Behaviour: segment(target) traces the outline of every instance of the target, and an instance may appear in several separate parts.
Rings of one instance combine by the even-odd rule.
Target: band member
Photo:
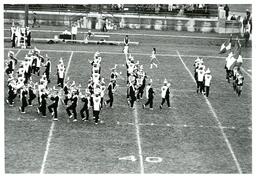
[[[127,83],[128,85],[129,81],[130,76],[132,76],[134,72],[135,65],[133,57],[129,57],[127,61],[126,59],[127,73]]]
[[[165,78],[164,82],[164,86],[161,87],[161,93],[162,101],[160,107],[161,110],[162,108],[162,107],[165,101],[167,101],[167,104],[168,108],[172,108],[170,106],[170,99],[169,101],[170,92],[169,88],[170,86],[170,82],[169,84]]]
[[[29,47],[30,49],[31,45],[31,32],[28,26],[26,28],[26,39],[27,47]]]
[[[34,50],[32,65],[32,70],[33,74],[36,74],[36,72],[39,77],[40,75],[40,71],[41,63],[42,63],[44,59],[43,58],[40,54],[40,52],[36,47]]]
[[[58,91],[54,91],[56,92],[54,94],[50,96],[50,100],[52,101],[52,104],[48,106],[48,109],[51,114],[52,114],[53,118],[53,120],[58,120],[58,111],[57,113],[58,109],[58,104],[59,100]]]
[[[108,88],[108,93],[109,99],[105,102],[106,106],[108,103],[111,109],[112,108],[114,97],[113,99],[114,87],[114,81],[112,80],[109,84],[107,90]]]
[[[50,83],[50,79],[51,67],[51,62],[49,57],[48,56],[47,54],[46,56],[47,60],[45,66],[46,67],[45,72],[48,83]]]
[[[129,46],[129,43],[130,41],[127,34],[124,39],[124,46]]]
[[[16,86],[15,81],[13,78],[8,84],[8,97],[6,101],[9,105],[9,106],[13,106],[14,100],[17,94]]]
[[[35,88],[35,84],[34,87],[30,84],[29,83],[28,93],[29,97],[28,102],[28,106],[32,106],[32,102],[36,97]]]
[[[81,100],[84,104],[81,110],[80,109],[80,114],[82,118],[83,121],[88,121],[89,119],[89,115],[90,99],[90,93],[88,89],[86,89],[86,94],[81,97]],[[86,115],[85,117],[84,113],[85,111]]]
[[[67,105],[69,98],[69,86],[68,88],[69,77],[64,85],[63,89],[64,93],[64,104]],[[70,97],[71,99],[71,96]]]
[[[110,70],[113,70],[111,71],[110,80],[111,81],[113,85],[113,89],[115,89],[116,85],[116,82],[118,74],[116,71],[116,66]]]
[[[135,87],[134,83],[135,85],[135,80],[131,82],[130,81],[129,88],[129,94],[130,100],[129,100],[131,108],[135,108],[133,107],[134,105],[135,100],[136,102],[136,91]]]
[[[106,85],[104,81],[104,78],[101,78],[101,80],[99,84],[100,84],[100,89],[101,89],[100,93],[101,99],[101,109],[103,107],[104,103],[104,97],[105,93]]]
[[[62,89],[64,85],[65,70],[65,67],[63,62],[61,58],[60,63],[59,65],[58,63],[57,70],[57,85],[61,87]]]
[[[236,84],[237,86],[236,91],[238,96],[240,96],[242,91],[244,79],[244,77],[241,72],[238,72],[236,78]]]
[[[209,68],[208,68],[205,73],[204,78],[204,84],[206,93],[206,97],[210,96],[209,95],[210,88],[212,76]]]
[[[25,87],[24,85],[20,92],[21,100],[21,107],[19,107],[19,110],[22,112],[20,113],[25,113],[25,108],[28,106],[27,101],[27,96],[28,92],[26,84]]]
[[[42,82],[39,82],[38,89],[38,105],[42,104],[41,103],[42,97],[41,96],[46,88],[44,82],[40,81]]]
[[[42,89],[41,92],[41,98],[40,96],[41,99],[38,109],[37,108],[38,114],[42,113],[42,117],[46,117],[46,112],[47,104],[47,100],[46,100],[48,96],[47,91],[46,93],[46,89]]]
[[[124,39],[124,45],[123,52],[125,55],[127,59],[129,52],[129,43],[130,41],[127,34]]]
[[[201,94],[204,89],[203,86],[204,88],[204,84],[203,84],[205,72],[203,68],[203,66],[199,66],[199,68],[197,70],[197,78],[198,82],[197,93],[200,92]]]
[[[137,73],[138,77],[137,78],[137,83],[136,83],[138,88],[137,99],[141,99],[142,98],[145,87],[146,79],[145,72],[143,70],[143,65],[141,65],[140,68]]]
[[[98,124],[100,111],[101,105],[101,99],[100,94],[94,94],[93,96],[92,94],[93,108],[93,116],[95,120],[95,124],[97,125]]]
[[[24,72],[25,70],[24,75],[25,79],[25,83],[29,83],[28,82],[30,79],[31,74],[29,68],[30,70],[30,62],[27,57],[25,57],[25,61],[23,61]]]
[[[153,47],[152,52],[150,63],[150,69],[154,68],[153,67],[153,64],[157,69],[158,67],[157,63],[159,63],[158,59],[156,57],[156,48],[154,48]]]
[[[74,122],[78,121],[77,120],[77,113],[76,109],[78,101],[78,94],[79,93],[76,92],[72,93],[71,102],[72,103],[68,106],[67,106],[66,110],[69,117],[70,120],[74,115],[73,123]],[[72,112],[72,113],[70,112],[71,110]]]
[[[143,109],[148,105],[150,105],[150,110],[153,110],[153,104],[154,94],[155,94],[153,89],[152,86],[152,80],[151,80],[146,87],[146,94],[147,92],[146,97],[148,99],[146,103],[142,105]]]
[[[16,66],[18,61],[14,56],[14,52],[13,51],[9,51],[8,54],[8,56],[7,67],[5,71],[9,76],[9,74],[13,74],[15,68],[15,64]]]

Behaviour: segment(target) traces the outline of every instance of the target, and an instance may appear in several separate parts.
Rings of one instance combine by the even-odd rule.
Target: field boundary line
[[[242,174],[242,171],[239,163],[236,156],[230,143],[225,133],[222,125],[220,121],[219,120],[219,119],[210,102],[206,96],[204,96],[206,102],[214,117],[222,134],[228,148],[231,154],[236,166],[239,173]],[[180,60],[190,75],[194,83],[196,83],[196,82],[193,75],[186,65],[181,57],[181,56],[178,50],[176,51],[178,55]]]
[[[160,34],[151,34],[135,33],[137,34],[131,33],[126,33],[110,32],[106,33],[98,32],[92,32],[95,34],[104,34],[117,35],[121,35],[138,36],[161,37],[179,38],[183,38],[200,39],[211,39],[224,40],[228,38],[226,37],[227,38],[223,37],[205,36],[196,36],[190,35],[192,36],[186,35],[182,35]],[[49,33],[47,32],[60,33],[64,31],[54,30],[50,30],[44,29],[46,30],[30,30],[33,32],[42,32]],[[81,31],[83,32],[78,32],[79,35],[79,33],[83,34],[88,32],[85,31]],[[9,29],[4,29],[4,31],[9,31]],[[241,39],[239,40],[243,40],[245,39]]]
[[[133,112],[134,112],[135,122],[136,131],[137,141],[138,149],[139,153],[140,165],[140,173],[143,174],[144,174],[144,170],[143,157],[141,143],[139,127],[138,115],[136,102],[135,101],[134,106],[135,108]]]
[[[47,140],[46,148],[45,151],[41,167],[40,174],[44,174],[45,167],[47,159],[48,153],[49,153],[50,145],[52,138],[55,125],[55,121],[52,121],[52,122],[49,133]],[[66,77],[68,73],[69,67],[73,56],[73,52],[72,51],[68,62],[67,69],[66,68],[64,83],[65,81]],[[59,109],[59,106],[58,107]]]
[[[41,51],[50,52],[64,52],[71,53],[69,52],[80,53],[89,53],[93,54],[96,52],[92,51],[82,51],[76,50],[78,51],[61,50],[42,49],[40,49]],[[195,57],[212,58],[221,59],[225,59],[226,57],[215,56],[199,55],[180,55],[181,56],[184,57]],[[176,54],[157,54],[157,56],[168,57],[180,57]],[[119,52],[108,52],[100,51],[100,53],[105,54],[110,54],[123,55],[123,53]],[[151,56],[150,55],[152,54],[148,53],[150,54],[140,53],[132,53],[132,55]],[[8,50],[19,50],[21,49],[5,48],[3,49]],[[243,58],[243,60],[252,60],[252,58]],[[25,50],[32,50],[30,49],[22,49]]]

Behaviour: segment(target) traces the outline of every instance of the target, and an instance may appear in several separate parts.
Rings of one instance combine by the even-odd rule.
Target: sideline
[[[236,156],[228,139],[224,131],[224,129],[220,121],[219,120],[219,119],[210,102],[206,96],[204,96],[206,102],[215,119],[222,134],[228,148],[231,154],[236,166],[239,173],[240,174],[242,174],[242,171],[239,163]],[[194,83],[196,82],[193,75],[186,65],[181,57],[181,56],[178,50],[176,51],[178,55],[180,60],[191,77]]]

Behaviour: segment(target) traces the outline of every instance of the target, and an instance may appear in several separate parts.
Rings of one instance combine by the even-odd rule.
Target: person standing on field
[[[208,68],[205,73],[204,78],[204,84],[206,93],[206,97],[210,96],[209,95],[210,88],[212,76],[209,68]]]
[[[226,21],[228,19],[229,13],[229,8],[227,4],[224,6]]]
[[[162,108],[162,107],[166,100],[168,108],[172,108],[170,106],[170,101],[169,96],[170,98],[170,92],[169,88],[170,86],[170,82],[169,84],[165,78],[164,82],[164,86],[161,87],[161,93],[162,101],[160,107],[161,110]]]
[[[76,23],[74,23],[71,28],[72,40],[76,40],[77,33],[78,29],[78,27]],[[75,43],[75,41],[72,42]]]
[[[154,91],[152,87],[152,80],[151,80],[146,87],[146,95],[147,99],[148,99],[146,103],[142,105],[143,109],[148,105],[150,105],[150,110],[153,110],[153,101],[155,92]]]

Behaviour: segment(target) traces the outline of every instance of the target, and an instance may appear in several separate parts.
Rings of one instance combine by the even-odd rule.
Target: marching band
[[[73,117],[73,122],[78,122],[78,116],[77,111],[79,102],[83,105],[79,111],[80,115],[82,121],[88,121],[90,117],[90,109],[92,109],[92,116],[95,124],[102,122],[100,118],[100,113],[104,107],[108,106],[113,109],[115,92],[118,90],[119,86],[117,82],[120,75],[117,71],[117,64],[111,70],[108,86],[106,85],[104,79],[101,74],[101,62],[103,59],[100,52],[95,53],[92,60],[87,60],[91,66],[91,75],[86,88],[82,89],[82,85],[70,80],[65,74],[66,68],[61,57],[57,66],[57,88],[48,86],[51,80],[51,72],[52,70],[50,57],[40,55],[40,50],[36,48],[30,50],[23,61],[21,61],[16,73],[15,70],[18,64],[18,59],[14,57],[14,52],[9,51],[5,71],[8,76],[8,96],[6,102],[12,107],[16,97],[20,98],[20,103],[19,112],[26,113],[27,106],[33,106],[33,102],[36,97],[38,98],[38,104],[37,113],[43,117],[47,117],[47,109],[52,116],[52,120],[58,120],[58,108],[60,103],[64,106],[68,116],[68,123]],[[125,40],[124,38],[126,69],[127,69],[127,102],[131,109],[134,109],[134,103],[142,98],[145,90],[146,94],[147,102],[141,105],[143,109],[149,105],[150,110],[153,110],[153,103],[155,92],[153,86],[153,80],[145,72],[143,66],[139,61],[135,62],[134,58],[129,51],[129,41],[127,35]],[[196,92],[209,96],[212,77],[210,69],[205,66],[202,58],[196,57],[194,64],[194,78],[196,82]],[[234,64],[230,66],[230,58],[236,55],[231,53],[226,63],[225,68],[227,72],[227,77],[228,83],[233,77],[233,88],[239,96],[241,95],[244,77],[240,69],[241,64]],[[161,88],[161,99],[160,110],[166,101],[167,107],[171,109],[170,100],[171,88],[171,83],[165,79]],[[156,48],[153,48],[151,57],[150,68],[158,67],[155,61],[160,62],[156,58]],[[34,82],[32,76],[40,77],[39,82]],[[241,48],[238,41],[235,47],[236,50]],[[108,99],[104,102],[105,92],[107,92]],[[43,66],[46,69],[42,70]]]

